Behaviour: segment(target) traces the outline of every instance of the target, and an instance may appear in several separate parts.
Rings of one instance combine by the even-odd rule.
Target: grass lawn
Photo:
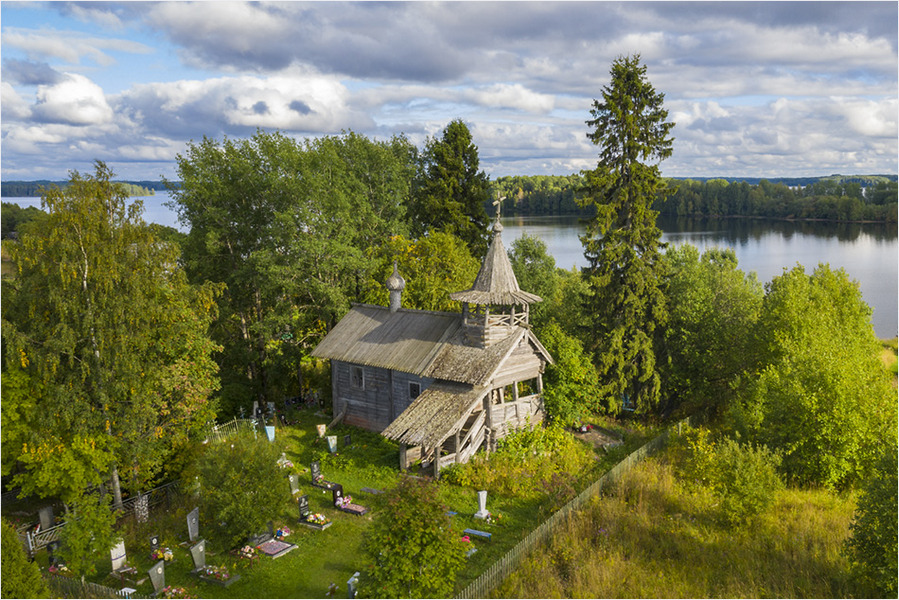
[[[187,495],[168,509],[162,506],[152,510],[150,523],[140,525],[129,519],[122,522],[129,562],[144,576],[154,563],[149,554],[149,536],[160,535],[162,544],[173,551],[174,561],[166,564],[166,584],[186,588],[188,595],[203,598],[325,598],[331,583],[338,585],[336,597],[345,597],[347,580],[356,572],[368,568],[362,542],[368,526],[383,507],[383,496],[362,492],[363,487],[386,490],[399,481],[398,446],[377,434],[346,426],[338,426],[327,433],[338,436],[338,453],[328,454],[326,440],[319,438],[315,426],[331,419],[311,409],[300,409],[287,416],[294,424],[277,428],[276,441],[300,474],[301,493],[308,494],[311,511],[325,514],[333,524],[322,532],[300,525],[296,503],[291,497],[286,470],[284,478],[271,484],[284,487],[283,511],[270,517],[275,527],[288,526],[293,533],[286,539],[299,547],[276,560],[262,556],[255,563],[230,555],[225,544],[214,535],[212,516],[201,513],[200,537],[207,539],[207,565],[224,566],[241,577],[228,588],[199,581],[189,573],[193,566],[188,548],[178,544],[187,540],[186,515],[197,503]],[[538,493],[507,495],[489,492],[487,510],[502,517],[492,524],[472,517],[477,510],[477,488],[454,485],[441,479],[440,496],[449,510],[459,513],[452,518],[460,531],[469,528],[492,532],[492,541],[472,539],[477,550],[455,584],[457,591],[481,574],[569,498]],[[583,488],[654,434],[652,429],[633,431],[608,420],[600,424],[625,436],[625,444],[606,453],[597,449],[595,467],[581,474],[575,492]],[[312,487],[309,464],[318,458],[324,479],[342,484],[344,493],[371,510],[365,516],[357,516],[337,511],[331,504],[331,493]],[[90,580],[114,587],[136,587],[141,595],[153,592],[149,579],[138,586],[111,579],[109,555],[97,557],[97,573]],[[46,567],[47,556],[42,551],[36,560]],[[351,435],[350,446],[344,444],[344,435]]]

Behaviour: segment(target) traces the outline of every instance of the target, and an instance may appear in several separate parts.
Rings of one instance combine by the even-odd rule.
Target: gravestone
[[[273,442],[275,438],[275,427],[273,426],[266,425],[265,428],[266,433],[267,437],[270,442]]]
[[[135,518],[138,523],[146,523],[149,519],[149,496],[146,494],[141,494],[136,501],[134,510]]]
[[[474,517],[480,519],[485,519],[491,514],[486,510],[487,490],[482,490],[477,492],[478,496],[478,500],[479,510],[475,513]]]
[[[329,452],[332,454],[336,453],[337,449],[337,436],[327,436],[327,440],[328,448]]]
[[[318,424],[316,427],[319,437],[319,438],[323,438],[325,436],[327,425],[325,424]]]
[[[298,498],[298,503],[300,519],[301,521],[305,521],[311,512],[309,508],[309,502],[308,495],[303,495]]]
[[[197,540],[199,533],[199,508],[195,507],[187,516],[187,520],[189,536],[189,540],[192,542]]]
[[[160,560],[150,568],[148,572],[156,595],[159,595],[165,587],[165,571],[164,560]]]
[[[112,567],[112,571],[116,572],[126,566],[127,560],[125,545],[124,540],[119,540],[115,546],[110,551]]]
[[[288,476],[292,496],[296,496],[300,492],[299,485],[299,475],[293,473]]]
[[[160,540],[159,535],[152,535],[149,539],[151,553],[156,551],[160,546]]]
[[[335,484],[332,488],[332,493],[333,503],[336,507],[338,504],[338,502],[342,500],[344,495],[343,492],[343,488],[341,484]]]
[[[352,599],[356,597],[358,583],[360,575],[360,572],[355,572],[350,578],[347,582],[347,588],[348,598]]]
[[[344,436],[344,447],[347,447],[351,445],[351,435],[348,434]]]
[[[40,526],[42,530],[46,530],[52,528],[55,524],[54,514],[52,506],[45,506],[39,510],[39,514]]]
[[[205,540],[200,540],[199,542],[190,548],[191,555],[195,569],[193,570],[198,571],[206,566],[205,548],[206,544]]]
[[[254,401],[253,403],[252,412],[252,418],[254,419],[258,419],[260,415],[259,412],[259,405],[258,401]]]
[[[321,477],[321,473],[320,462],[316,460],[317,461],[312,461],[311,466],[311,475],[313,483],[317,482]]]

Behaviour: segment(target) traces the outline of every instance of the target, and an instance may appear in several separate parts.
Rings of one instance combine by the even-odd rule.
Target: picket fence
[[[573,512],[581,508],[592,498],[601,494],[605,487],[610,487],[624,474],[644,459],[665,446],[672,431],[680,432],[684,426],[696,426],[700,418],[690,417],[671,426],[660,435],[643,445],[625,458],[565,505],[529,534],[499,560],[462,590],[455,598],[462,599],[488,598],[490,593],[504,581],[518,566],[525,556],[539,544],[550,538],[553,532]]]
[[[239,433],[257,431],[258,421],[253,419],[245,419],[236,418],[226,423],[213,425],[207,434],[207,441],[223,441],[228,438]]]
[[[115,599],[128,598],[137,600],[149,598],[148,596],[132,593],[128,593],[105,586],[76,578],[69,577],[48,573],[42,573],[51,591],[51,597],[56,598],[104,598]]]

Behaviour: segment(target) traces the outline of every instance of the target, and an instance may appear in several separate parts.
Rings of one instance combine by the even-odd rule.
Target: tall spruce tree
[[[589,284],[589,292],[584,299],[585,309],[592,318],[587,340],[594,354],[603,392],[616,398],[628,397],[641,413],[657,405],[660,394],[660,381],[656,367],[655,337],[657,327],[666,320],[665,300],[659,284],[661,232],[656,226],[657,213],[650,208],[664,185],[657,163],[671,155],[673,138],[668,135],[675,123],[667,122],[668,112],[663,107],[664,94],[657,92],[646,78],[646,68],[637,56],[616,58],[611,69],[611,83],[603,88],[601,101],[595,99],[587,125],[594,129],[587,137],[601,148],[597,168],[586,172],[582,206],[596,205],[596,214],[581,239],[588,264],[584,271]]]
[[[420,236],[431,230],[438,230],[455,235],[463,240],[477,259],[486,253],[488,242],[488,218],[484,206],[490,194],[488,178],[484,172],[479,170],[478,148],[473,142],[469,129],[460,118],[448,123],[440,139],[434,138],[429,139],[422,154],[422,171],[413,194],[411,217],[413,221],[413,235]]]

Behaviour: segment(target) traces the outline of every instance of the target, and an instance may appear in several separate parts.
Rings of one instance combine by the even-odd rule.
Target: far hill
[[[10,181],[0,183],[0,197],[41,197],[40,189],[55,186],[63,188],[70,183],[66,181],[34,180],[36,181]],[[126,186],[130,196],[148,196],[153,195],[155,191],[167,190],[165,183],[158,181],[118,181]]]

